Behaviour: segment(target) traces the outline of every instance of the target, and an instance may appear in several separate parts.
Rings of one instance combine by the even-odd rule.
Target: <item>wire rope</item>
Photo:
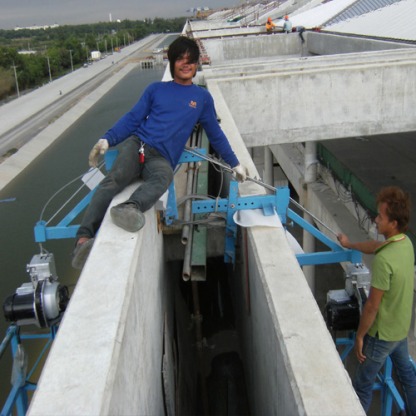
[[[87,171],[80,175],[79,175],[64,185],[55,192],[48,200],[43,207],[40,216],[40,221],[42,220],[47,207],[51,203],[53,199],[65,189],[69,186],[76,182],[78,180],[82,178],[85,174],[89,172],[90,171]],[[70,197],[52,216],[47,222],[48,225],[52,219],[55,218],[58,213],[86,186],[85,182],[84,184],[79,187]],[[104,164],[104,161],[97,166],[97,169],[101,169]]]

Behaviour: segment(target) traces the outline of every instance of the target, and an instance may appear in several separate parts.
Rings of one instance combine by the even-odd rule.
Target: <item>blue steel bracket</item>
[[[79,227],[79,225],[69,225],[87,206],[90,202],[96,188],[88,193],[59,223],[55,226],[49,226],[48,228],[46,221],[40,221],[36,223],[34,230],[35,242],[42,243],[52,239],[57,239],[74,238]],[[104,159],[106,170],[110,170],[118,154],[118,149],[112,149],[105,152]]]
[[[79,225],[70,225],[73,220],[85,209],[90,202],[93,195],[96,189],[92,189],[56,226],[49,226],[48,228],[46,221],[41,221],[37,222],[34,228],[35,242],[42,243],[52,239],[57,239],[74,238],[79,227]],[[173,219],[177,219],[176,195],[175,194],[174,184],[172,180],[168,199],[167,224],[172,223]],[[107,171],[110,171],[118,154],[118,149],[109,149],[104,156],[105,167]],[[195,156],[185,151],[181,156],[179,163],[186,163],[206,160],[200,157]],[[206,149],[197,149],[202,155],[206,154]]]
[[[74,238],[79,227],[79,225],[69,225],[74,218],[81,212],[82,212],[89,203],[95,191],[95,189],[87,194],[59,223],[55,226],[48,227],[46,221],[41,221],[37,222],[34,228],[35,242],[41,243],[51,239],[55,239]]]
[[[226,213],[225,251],[224,256],[225,263],[235,263],[235,247],[237,232],[237,225],[235,224],[233,216],[237,211],[241,210],[262,209],[265,216],[273,215],[277,213],[282,223],[286,223],[286,214],[289,201],[289,189],[285,187],[276,188],[276,193],[271,195],[261,195],[241,197],[238,196],[238,182],[231,180],[229,195],[228,199],[192,201],[192,214],[198,214],[220,212]]]
[[[165,215],[164,220],[166,225],[172,225],[173,222],[178,219],[178,214],[176,196],[176,191],[174,181],[172,181],[168,189],[167,207],[165,211]],[[182,154],[177,164],[189,163],[194,162],[205,161],[205,159],[201,157],[192,154],[185,150]],[[200,154],[204,155],[207,153],[206,149],[200,148],[202,149],[197,149]]]
[[[309,265],[327,264],[345,262],[358,263],[362,263],[362,255],[358,250],[345,249],[341,246],[329,238],[319,230],[300,216],[290,209],[287,209],[287,215],[288,217],[319,240],[328,247],[332,251],[322,252],[297,254],[296,256],[300,266]]]

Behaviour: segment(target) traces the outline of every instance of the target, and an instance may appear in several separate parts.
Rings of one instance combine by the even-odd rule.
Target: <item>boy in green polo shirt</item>
[[[356,336],[354,351],[360,363],[357,369],[353,384],[364,410],[368,411],[371,403],[373,386],[376,376],[390,355],[399,380],[402,385],[408,415],[416,416],[416,372],[409,358],[407,337],[411,322],[414,286],[414,250],[411,241],[404,233],[407,229],[410,215],[410,200],[409,195],[398,187],[388,187],[382,189],[377,196],[378,214],[375,220],[379,234],[385,236],[386,242],[369,241],[352,244],[344,234],[337,236],[342,246],[375,255],[373,264],[370,294],[364,306]]]

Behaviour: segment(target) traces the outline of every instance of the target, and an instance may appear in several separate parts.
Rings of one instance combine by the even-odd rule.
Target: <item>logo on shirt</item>
[[[192,108],[197,108],[197,102],[192,100],[189,102],[189,106]]]

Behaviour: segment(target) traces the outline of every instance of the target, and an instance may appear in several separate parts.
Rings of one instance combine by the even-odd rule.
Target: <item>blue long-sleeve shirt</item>
[[[139,100],[131,110],[118,120],[114,126],[105,133],[103,137],[107,139],[110,146],[114,146],[133,135],[139,137],[142,141],[158,150],[171,164],[175,168],[195,125],[199,122],[204,129],[212,146],[231,167],[235,167],[239,162],[219,124],[216,117],[213,99],[210,93],[205,89],[196,85],[182,85],[173,81],[169,82],[157,82],[148,86]]]

